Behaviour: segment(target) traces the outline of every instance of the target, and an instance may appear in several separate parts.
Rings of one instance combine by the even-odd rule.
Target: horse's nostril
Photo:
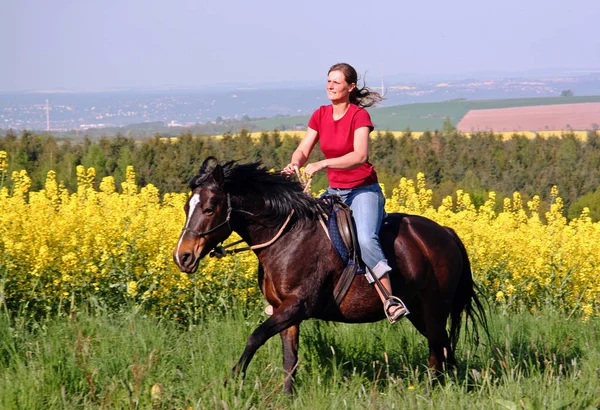
[[[183,265],[187,265],[188,263],[192,258],[192,254],[190,253],[185,253],[181,255],[181,261]]]

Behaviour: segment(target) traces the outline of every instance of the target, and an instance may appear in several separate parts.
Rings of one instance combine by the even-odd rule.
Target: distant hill
[[[600,95],[593,96],[530,98],[487,100],[473,100],[459,99],[443,102],[405,104],[369,109],[373,121],[378,131],[403,131],[409,129],[415,132],[442,130],[447,117],[456,127],[470,110],[482,110],[523,107],[546,106],[564,104],[599,103]],[[227,132],[236,133],[243,129],[253,132],[280,130],[280,131],[305,130],[309,119],[309,114],[298,116],[279,116],[266,119],[225,119],[218,123],[211,122],[186,126],[167,124],[163,121],[143,122],[111,127],[89,128],[85,130],[51,130],[53,135],[63,138],[81,138],[85,135],[94,138],[119,134],[135,138],[146,138],[158,134],[162,136],[177,136],[187,132],[196,135],[219,135]],[[493,129],[498,132],[503,129]]]
[[[460,99],[446,102],[407,104],[394,106],[368,109],[377,130],[383,130],[400,131],[409,128],[414,131],[441,130],[447,117],[455,126],[471,110],[509,108],[565,104],[592,103],[600,102],[600,95],[598,96],[564,97],[531,98],[492,100],[468,100]],[[252,129],[265,130],[271,130],[275,129],[284,130],[305,129],[310,115],[272,118],[250,122]]]
[[[142,137],[155,132],[166,135],[173,135],[185,130],[194,133],[219,133],[253,127],[252,120],[259,129],[306,127],[306,119],[319,105],[328,104],[323,82],[298,84],[285,82],[274,84],[234,84],[185,89],[129,89],[125,90],[64,92],[41,90],[26,92],[0,92],[0,130],[46,130],[67,136],[112,134],[116,131]],[[389,76],[381,80],[381,86],[370,77],[367,85],[374,90],[384,93],[385,99],[374,112],[380,129],[436,129],[447,116],[455,123],[464,115],[464,111],[471,104],[479,105],[487,101],[504,101],[487,107],[498,107],[496,104],[511,104],[511,100],[528,99],[526,104],[537,104],[537,98],[548,98],[543,104],[553,104],[552,99],[561,96],[600,96],[600,69],[551,73],[523,73],[508,77],[489,74],[465,78],[442,77],[417,80],[408,76]],[[132,128],[127,126],[142,123],[163,123],[158,127],[154,124]],[[562,103],[568,102],[562,97],[555,102]],[[397,110],[398,105],[411,108]],[[445,102],[454,103],[446,108]]]

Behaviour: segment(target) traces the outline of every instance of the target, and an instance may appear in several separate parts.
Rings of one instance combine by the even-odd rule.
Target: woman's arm
[[[309,127],[305,135],[301,141],[297,149],[293,153],[291,161],[281,172],[285,174],[290,174],[294,172],[294,168],[297,167],[298,168],[304,165],[317,142],[319,138],[317,131]]]
[[[369,140],[370,128],[365,126],[355,130],[354,135],[354,142],[353,146],[354,150],[340,157],[327,159],[306,165],[305,172],[310,175],[311,175],[325,168],[342,169],[350,169],[355,168],[363,164],[367,161],[368,157]]]

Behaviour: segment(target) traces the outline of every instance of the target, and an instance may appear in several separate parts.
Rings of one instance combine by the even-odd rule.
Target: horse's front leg
[[[298,361],[299,331],[299,324],[291,326],[280,333],[283,347],[283,366],[285,373],[285,393],[290,394],[293,392],[293,387]]]
[[[273,315],[260,325],[249,337],[247,341],[246,346],[239,360],[232,370],[233,376],[244,375],[251,360],[258,349],[271,337],[287,329],[291,326],[299,324],[302,320],[304,315],[303,307],[303,303],[299,300],[295,298],[288,298],[274,311]]]

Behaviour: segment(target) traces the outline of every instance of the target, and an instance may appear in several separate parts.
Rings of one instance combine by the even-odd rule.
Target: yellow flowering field
[[[600,223],[593,223],[586,207],[579,218],[568,222],[563,215],[563,202],[554,186],[550,195],[549,211],[540,216],[540,199],[537,195],[525,205],[518,192],[514,193],[512,199],[504,198],[501,212],[496,213],[496,194],[489,191],[487,202],[477,210],[473,204],[468,194],[458,190],[454,198],[447,196],[436,210],[431,205],[432,191],[426,187],[424,174],[418,174],[416,182],[402,178],[386,205],[387,212],[403,212],[423,215],[454,229],[465,244],[470,258],[474,276],[481,289],[498,304],[509,309],[524,307],[532,311],[551,305],[572,315],[577,315],[586,320],[592,316],[600,316]]]
[[[78,307],[83,300],[99,307],[118,308],[130,304],[156,314],[179,318],[200,313],[234,298],[257,304],[256,275],[256,259],[250,254],[220,260],[206,259],[195,276],[179,272],[172,260],[172,253],[184,222],[183,206],[188,194],[168,193],[161,198],[157,189],[150,185],[140,189],[134,184],[135,176],[132,167],[127,170],[127,179],[118,194],[112,177],[103,178],[96,190],[93,185],[96,171],[79,166],[77,170],[78,192],[69,193],[56,181],[54,172],[49,172],[44,189],[38,192],[29,192],[30,180],[25,171],[12,173],[13,187],[10,193],[6,187],[0,188],[0,304],[12,310],[23,309],[38,315]]]
[[[128,168],[126,180],[118,190],[111,176],[96,182],[94,169],[77,168],[78,190],[70,193],[57,181],[53,170],[48,173],[45,188],[37,192],[30,191],[30,179],[25,171],[12,173],[11,190],[7,188],[6,153],[0,151],[0,307],[30,315],[52,314],[86,306],[108,309],[129,307],[142,309],[150,314],[189,321],[213,309],[228,308],[234,300],[237,306],[251,307],[263,303],[256,282],[257,260],[249,251],[221,259],[205,258],[194,276],[179,272],[172,260],[172,253],[185,219],[183,207],[188,194],[168,193],[161,195],[151,184],[141,188],[136,185],[134,169]],[[562,200],[554,190],[548,214],[539,215],[539,197],[525,204],[518,193],[503,202],[503,210],[497,214],[495,193],[490,192],[488,201],[477,210],[467,194],[460,191],[453,197],[447,197],[437,209],[432,206],[432,191],[426,188],[425,176],[419,174],[416,181],[403,178],[387,198],[386,211],[421,214],[455,229],[469,252],[476,281],[491,301],[508,310],[523,308],[534,310],[550,305],[584,320],[600,314],[600,223],[593,223],[584,210],[580,218],[568,222],[563,215]]]

